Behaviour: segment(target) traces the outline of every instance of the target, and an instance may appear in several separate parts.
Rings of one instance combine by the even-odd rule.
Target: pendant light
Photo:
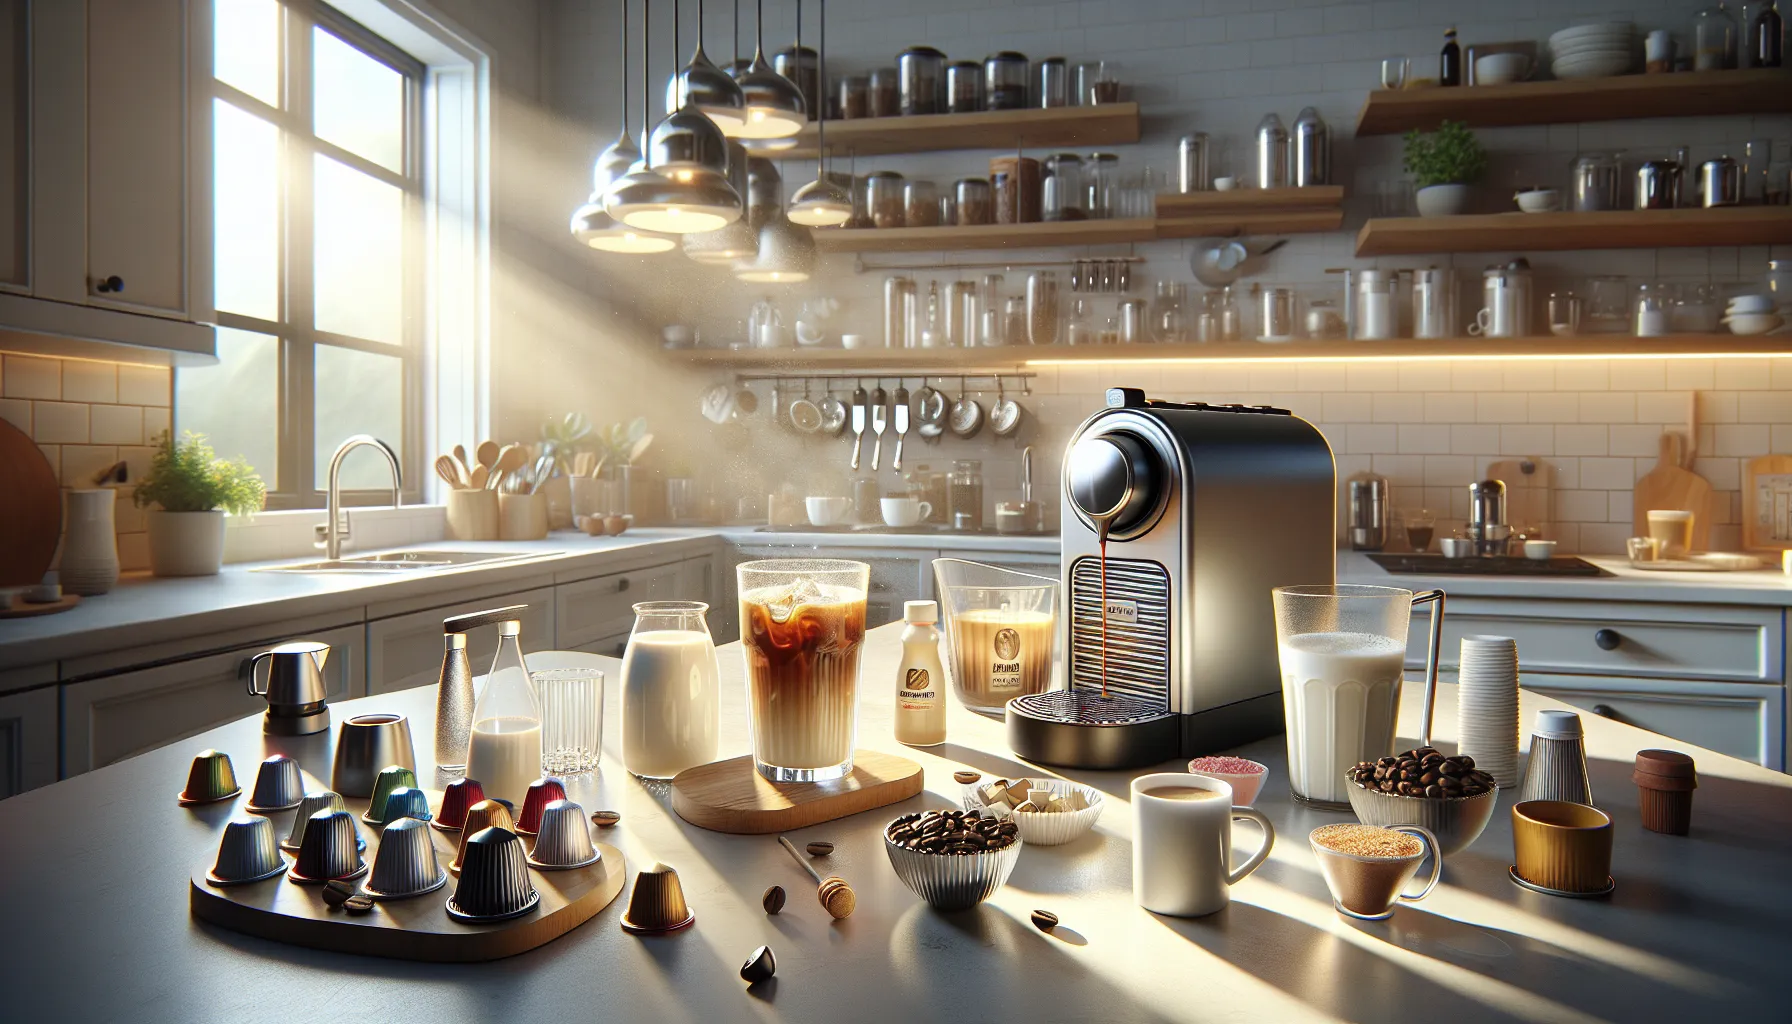
[[[715,231],[686,234],[682,236],[682,247],[685,255],[696,262],[708,264],[729,264],[741,259],[750,259],[757,254],[758,226],[752,223],[753,208],[748,177],[749,154],[738,141],[729,140],[729,182],[747,203],[746,213],[734,222]]]
[[[592,248],[609,252],[643,254],[668,251],[676,244],[675,240],[664,235],[627,227],[610,216],[604,208],[604,196],[614,182],[627,173],[641,157],[641,152],[628,132],[628,4],[625,0],[622,5],[622,57],[621,126],[617,140],[599,154],[593,169],[593,191],[585,204],[574,211],[570,223],[570,230],[574,237]]]
[[[765,62],[763,52],[763,0],[756,0],[757,36],[755,53],[751,66],[738,78],[745,100],[745,122],[739,133],[740,138],[758,140],[792,137],[800,132],[807,120],[806,107],[802,94],[795,84],[776,72]]]
[[[687,66],[673,78],[670,85],[674,95],[669,102],[669,109],[690,105],[711,119],[727,137],[738,136],[745,119],[745,100],[739,85],[729,74],[716,66],[705,53],[703,45],[704,7],[700,0],[698,6],[699,19],[696,50]]]
[[[790,220],[798,225],[827,227],[841,225],[851,218],[853,211],[852,196],[826,173],[823,162],[826,154],[825,129],[826,103],[817,112],[817,172],[815,180],[801,187],[793,196],[787,215]],[[825,0],[818,0],[820,27],[819,53],[817,73],[819,81],[826,83]],[[798,50],[800,54],[800,4],[799,0],[798,21]]]
[[[769,167],[769,161],[754,161],[767,165],[767,172],[756,177],[749,187],[755,201],[752,215],[755,219],[764,211],[764,220],[759,230],[756,256],[737,264],[735,274],[739,280],[757,283],[794,283],[807,280],[813,269],[816,254],[813,239],[808,229],[792,223],[783,210],[781,178]]]
[[[742,201],[728,181],[726,139],[714,122],[688,104],[669,113],[653,130],[642,170],[625,175],[605,197],[606,212],[629,227],[678,234],[714,231],[741,217]],[[675,34],[679,14],[674,6]]]

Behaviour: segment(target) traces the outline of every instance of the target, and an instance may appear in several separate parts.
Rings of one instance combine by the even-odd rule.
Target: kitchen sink
[[[560,552],[477,552],[430,550],[387,552],[303,563],[257,567],[251,571],[311,574],[332,573],[394,573],[426,571],[555,555]]]

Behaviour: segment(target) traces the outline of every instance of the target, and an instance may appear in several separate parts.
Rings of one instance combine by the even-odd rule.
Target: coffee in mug
[[[1222,799],[1222,795],[1217,791],[1200,788],[1184,786],[1171,786],[1149,790],[1147,795],[1160,799],[1194,801]]]
[[[1133,882],[1135,901],[1149,911],[1173,916],[1196,917],[1218,912],[1229,903],[1231,888],[1265,861],[1275,839],[1273,826],[1263,814],[1251,808],[1232,806],[1233,790],[1227,782],[1185,773],[1158,773],[1134,778],[1131,789],[1134,821]],[[1237,869],[1229,868],[1232,820],[1245,817],[1256,822],[1264,834],[1262,845]]]
[[[1397,901],[1415,902],[1425,897],[1437,883],[1442,868],[1435,835],[1419,826],[1377,826],[1349,823],[1323,826],[1312,831],[1308,838],[1339,913],[1367,921],[1389,918]],[[1403,892],[1429,850],[1433,857],[1433,871],[1422,889],[1413,896]]]

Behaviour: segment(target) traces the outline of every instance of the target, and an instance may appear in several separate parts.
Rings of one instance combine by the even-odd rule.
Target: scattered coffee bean
[[[751,985],[772,978],[776,969],[775,958],[769,946],[761,946],[756,949],[752,955],[743,965],[740,970],[740,977]]]
[[[762,906],[767,914],[774,915],[778,914],[784,906],[786,901],[786,891],[780,886],[774,885],[766,889],[762,898]]]
[[[322,897],[327,905],[333,907],[341,907],[345,901],[359,892],[358,886],[352,882],[341,880],[329,880],[322,890]]]
[[[1350,779],[1361,788],[1404,796],[1437,799],[1479,796],[1495,787],[1492,776],[1475,768],[1473,758],[1466,755],[1448,757],[1431,747],[1422,747],[1369,762],[1360,762],[1348,771]]]
[[[1031,921],[1040,930],[1049,932],[1060,922],[1057,914],[1042,909],[1031,911]]]
[[[932,854],[975,854],[1005,849],[1017,841],[1018,826],[973,812],[953,811],[931,811],[899,818],[888,827],[885,834],[889,841],[905,848]]]
[[[827,841],[814,841],[806,845],[807,852],[812,856],[817,857],[822,857],[830,855],[834,849],[834,844]]]
[[[369,913],[374,909],[375,902],[372,898],[364,893],[360,893],[347,898],[342,905],[347,912],[357,916]]]
[[[619,812],[608,810],[595,811],[591,816],[593,821],[598,827],[607,828],[615,826],[620,820],[621,816]]]
[[[973,785],[980,781],[982,777],[980,773],[974,771],[962,770],[954,773],[954,780],[963,785]]]

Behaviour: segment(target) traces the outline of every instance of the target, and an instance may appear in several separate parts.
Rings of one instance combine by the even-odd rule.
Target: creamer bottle
[[[946,705],[944,697],[945,678],[939,655],[939,633],[934,625],[938,620],[937,604],[933,601],[907,601],[904,606],[905,629],[902,635],[903,654],[898,671],[894,720],[894,734],[899,743],[916,746],[929,746],[943,743],[946,737]]]

